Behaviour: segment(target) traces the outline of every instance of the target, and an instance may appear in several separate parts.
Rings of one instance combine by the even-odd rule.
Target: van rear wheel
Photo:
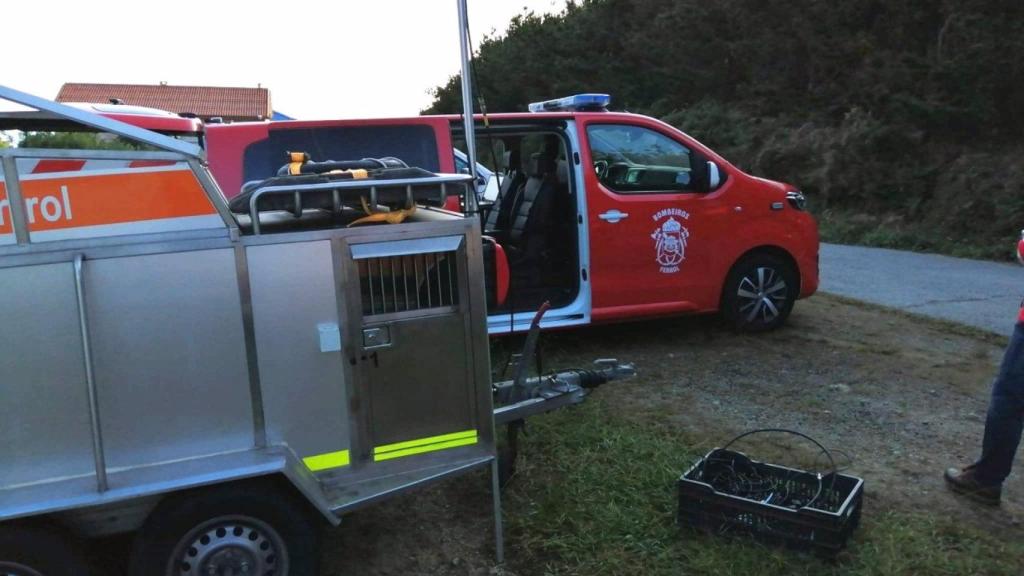
[[[789,316],[799,292],[799,282],[797,273],[791,265],[782,259],[766,253],[747,256],[735,265],[727,278],[722,297],[722,313],[737,330],[749,332],[760,332],[772,330],[782,325]]]
[[[319,573],[319,529],[305,506],[290,495],[260,482],[226,486],[168,498],[154,510],[137,536],[131,557],[129,575],[134,576],[200,576],[227,574],[270,576],[314,576]]]
[[[84,563],[64,536],[58,532],[49,530],[43,527],[9,525],[0,527],[0,576],[86,576],[88,572]]]

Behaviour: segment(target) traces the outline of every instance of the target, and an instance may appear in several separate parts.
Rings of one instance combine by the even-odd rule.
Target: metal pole
[[[467,0],[456,0],[458,7],[461,59],[462,93],[464,124],[464,130],[469,168],[473,179],[473,184],[470,192],[466,196],[466,211],[470,214],[477,214],[477,206],[476,189],[478,174],[473,115],[473,99],[471,71],[471,60],[472,56],[470,52],[467,7]]]
[[[493,458],[491,466],[492,494],[493,501],[494,527],[495,535],[496,557],[497,564],[504,564],[504,543],[501,500],[501,493],[499,467],[499,463],[498,458]]]
[[[30,241],[26,211],[20,185],[20,176],[17,169],[16,158],[11,150],[2,156],[2,165],[9,211],[16,242],[23,245]]]
[[[79,254],[74,257],[73,265],[76,293],[79,315],[80,330],[87,388],[97,486],[99,492],[105,492],[108,488],[107,474],[101,428],[98,401],[98,395],[94,375],[85,293],[83,274],[84,255]]]

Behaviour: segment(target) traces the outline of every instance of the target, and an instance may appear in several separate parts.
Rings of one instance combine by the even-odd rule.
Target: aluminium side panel
[[[285,443],[316,471],[347,465],[350,446],[347,380],[345,363],[343,358],[335,274],[331,240],[323,240],[247,246],[246,250],[252,296],[255,335],[268,443]]]
[[[0,412],[0,488],[55,478],[94,474],[94,469],[86,385],[72,263],[65,263],[0,268]]]
[[[108,467],[114,470],[253,447],[253,419],[238,282],[233,249],[225,248],[87,260],[84,273],[100,413]]]

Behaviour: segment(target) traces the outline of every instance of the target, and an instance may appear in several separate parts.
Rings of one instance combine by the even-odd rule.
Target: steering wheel
[[[609,167],[609,163],[604,160],[599,160],[594,162],[594,168],[598,178],[602,180],[606,179]]]

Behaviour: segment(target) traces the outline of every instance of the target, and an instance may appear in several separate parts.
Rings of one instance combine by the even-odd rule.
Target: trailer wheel
[[[168,498],[156,508],[136,537],[131,557],[129,572],[130,576],[199,576],[229,574],[261,576],[314,576],[319,573],[319,527],[305,505],[291,494],[262,483],[242,483]]]
[[[59,533],[45,528],[32,526],[0,526],[0,576],[86,576],[88,571],[84,564],[65,537]]]
[[[732,269],[725,283],[722,298],[722,313],[737,330],[749,332],[760,332],[772,330],[782,325],[788,317],[794,305],[799,289],[798,275],[791,265],[782,259],[767,253],[755,253],[739,261]]]

